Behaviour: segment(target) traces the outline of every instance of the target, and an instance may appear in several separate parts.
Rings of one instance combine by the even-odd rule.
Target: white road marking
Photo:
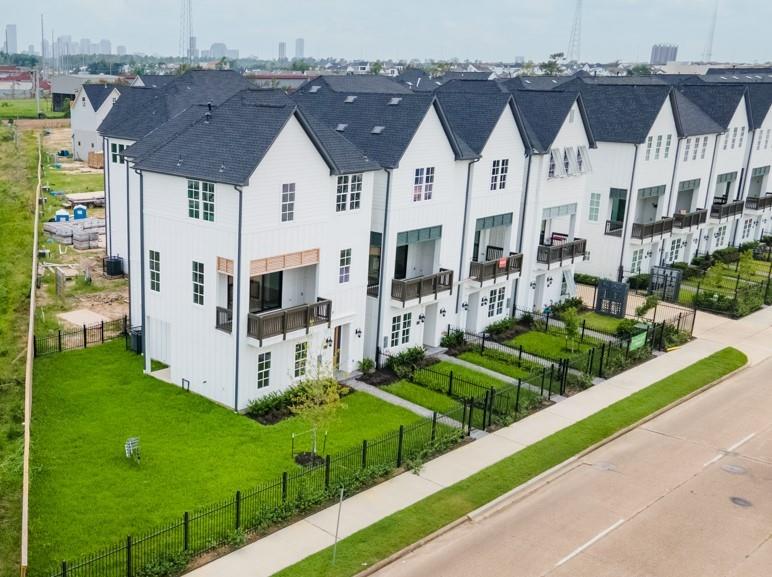
[[[624,523],[626,519],[621,519],[601,532],[566,556],[557,563],[554,567],[559,567],[578,555]]]
[[[751,439],[756,436],[757,433],[751,433],[731,446],[726,449],[720,450],[718,454],[707,462],[703,464],[703,468],[710,466],[718,461],[727,454],[731,453],[737,449]]]

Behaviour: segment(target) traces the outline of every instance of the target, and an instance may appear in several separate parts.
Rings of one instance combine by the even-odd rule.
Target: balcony
[[[258,340],[262,346],[263,340],[281,335],[285,340],[289,333],[303,330],[307,334],[312,327],[325,323],[330,324],[332,304],[331,300],[323,299],[318,299],[316,303],[304,305],[283,309],[277,309],[259,313],[249,313],[247,323],[247,335]]]
[[[731,202],[714,202],[711,208],[710,214],[710,218],[718,220],[721,220],[742,214],[744,206],[744,200],[738,200]]]
[[[216,329],[220,330],[224,332],[231,333],[232,331],[232,321],[233,313],[232,309],[217,306],[216,309],[216,320],[215,325]]]
[[[564,261],[569,261],[573,263],[577,257],[583,258],[586,251],[586,239],[577,238],[572,241],[565,240],[564,235],[553,235],[548,244],[544,243],[540,244],[537,249],[537,262],[543,264],[551,265],[557,263],[562,265]]]
[[[617,236],[621,237],[623,232],[624,225],[623,221],[606,220],[605,234],[612,236]]]
[[[632,228],[631,235],[631,239],[644,240],[656,237],[661,237],[672,232],[674,222],[674,218],[665,218],[651,223],[633,223]]]
[[[686,213],[678,213],[673,216],[673,227],[679,229],[686,229],[706,223],[708,214],[707,209],[696,209],[698,210]]]
[[[772,194],[768,194],[764,196],[754,197],[748,197],[745,201],[745,208],[750,211],[763,211],[772,208]]]
[[[453,278],[453,271],[441,268],[439,273],[408,279],[392,279],[391,294],[392,299],[402,304],[403,308],[408,301],[416,300],[420,303],[427,299],[431,299],[436,300],[440,293],[449,292],[452,294]]]
[[[495,281],[502,278],[509,279],[510,276],[521,272],[522,268],[523,254],[511,253],[508,257],[501,256],[500,258],[489,260],[484,262],[472,261],[470,264],[470,278],[480,282],[481,287],[485,281],[491,280]]]

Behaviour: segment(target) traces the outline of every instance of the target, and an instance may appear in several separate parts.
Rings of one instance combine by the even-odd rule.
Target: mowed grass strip
[[[32,433],[31,540],[31,566],[39,573],[64,559],[72,560],[124,539],[129,534],[136,536],[195,509],[232,496],[238,488],[243,490],[297,468],[291,454],[291,434],[307,433],[311,425],[296,416],[267,427],[180,388],[142,374],[142,358],[125,351],[122,339],[90,349],[55,354],[36,359]],[[343,398],[346,408],[340,410],[330,427],[325,452],[332,453],[361,445],[363,438],[371,439],[420,420],[418,415],[357,391]],[[131,436],[140,437],[142,460],[138,466],[124,457],[124,442]],[[299,439],[300,450],[310,449],[310,434]]]
[[[17,118],[37,118],[37,106],[34,98],[29,98],[25,99],[6,99],[0,100],[0,119]],[[65,116],[65,112],[52,112],[51,99],[40,99],[40,110],[49,118],[60,118]]]
[[[466,351],[458,355],[459,359],[463,360],[512,378],[517,379],[523,379],[529,377],[534,370],[538,370],[540,366],[525,361],[519,367],[517,357],[513,355],[507,355],[498,351],[490,349],[483,354],[476,351]]]
[[[580,329],[582,321],[586,321],[586,329],[592,329],[613,334],[616,330],[623,319],[606,315],[604,315],[591,311],[587,312],[584,312],[579,315]]]
[[[542,440],[458,483],[380,521],[339,542],[337,548],[336,565],[331,564],[332,551],[329,547],[276,574],[276,577],[349,577],[426,536],[615,433],[683,397],[743,366],[748,361],[744,354],[734,348],[726,348]]]
[[[586,352],[595,345],[587,339],[583,342],[576,341],[570,346],[566,341],[565,336],[547,332],[531,330],[507,341],[506,345],[514,348],[518,348],[522,345],[525,352],[548,359],[555,360],[571,356],[579,353]]]
[[[461,407],[460,403],[449,397],[443,394],[405,380],[401,380],[385,386],[382,389],[401,398],[436,412],[445,414],[453,411]]]

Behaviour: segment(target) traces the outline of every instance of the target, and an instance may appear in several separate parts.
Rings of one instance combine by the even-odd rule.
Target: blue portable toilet
[[[74,205],[73,214],[73,219],[78,220],[87,219],[87,210],[86,206],[80,204],[75,206]]]
[[[64,209],[60,209],[56,211],[55,216],[55,222],[68,222],[70,219],[68,211]]]

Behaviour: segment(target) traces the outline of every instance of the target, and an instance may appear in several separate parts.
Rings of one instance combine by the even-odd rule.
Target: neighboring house
[[[55,112],[64,112],[66,103],[74,103],[75,97],[82,85],[89,82],[96,83],[115,83],[119,78],[119,76],[99,74],[88,74],[66,75],[52,76],[51,81],[52,109]]]
[[[97,129],[119,97],[122,86],[106,84],[83,84],[76,94],[71,109],[72,151],[75,159],[84,161],[88,159],[89,152],[103,152],[103,140]]]
[[[172,74],[167,74],[163,75],[157,74],[138,74],[131,84],[131,86],[153,88],[161,88],[174,81],[179,76]]]

